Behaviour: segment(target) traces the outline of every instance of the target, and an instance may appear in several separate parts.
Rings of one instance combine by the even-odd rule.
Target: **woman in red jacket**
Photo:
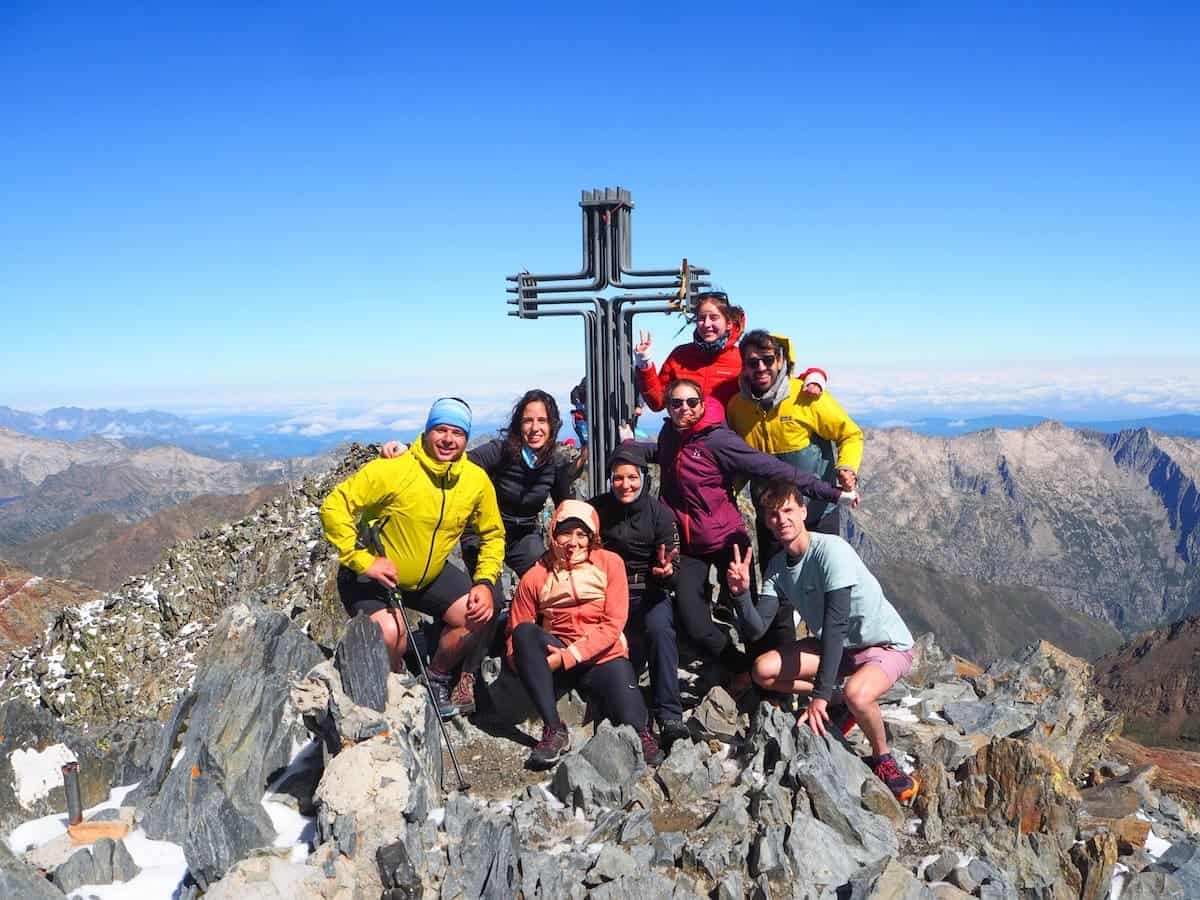
[[[723,407],[739,390],[738,380],[742,365],[737,343],[745,327],[745,313],[741,308],[730,304],[728,296],[724,292],[710,291],[697,297],[695,310],[690,319],[695,325],[692,342],[674,347],[659,371],[648,358],[652,340],[649,333],[642,333],[635,349],[635,364],[639,390],[651,410],[660,411],[664,408],[666,389],[675,380],[686,379],[699,384],[702,396],[717,398]]]
[[[558,505],[551,522],[550,546],[546,554],[523,575],[512,602],[508,625],[507,661],[517,671],[543,721],[543,734],[526,763],[531,768],[550,768],[570,747],[570,733],[557,713],[555,687],[581,686],[616,725],[630,724],[638,732],[646,764],[657,765],[664,757],[649,724],[649,715],[634,672],[623,632],[628,616],[629,599],[625,565],[619,556],[600,547],[598,512],[587,503],[567,499]]]

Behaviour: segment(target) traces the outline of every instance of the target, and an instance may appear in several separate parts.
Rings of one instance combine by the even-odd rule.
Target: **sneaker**
[[[468,714],[474,712],[476,708],[474,690],[476,675],[472,672],[463,671],[449,696],[451,703],[456,706],[461,714]]]
[[[556,727],[544,724],[542,737],[531,752],[527,762],[527,767],[533,769],[547,769],[553,767],[566,752],[570,750],[571,742],[569,730],[565,725],[561,724]]]
[[[681,740],[691,740],[691,733],[687,726],[680,720],[666,720],[659,724],[660,743],[663,749],[668,754],[675,743]]]
[[[873,773],[888,787],[899,802],[908,804],[916,795],[919,788],[919,781],[901,770],[890,753],[869,760]]]
[[[637,731],[641,742],[644,761],[650,766],[657,766],[661,764],[665,757],[660,745],[651,728],[646,727]]]
[[[449,679],[443,679],[430,675],[428,681],[439,715],[444,721],[458,716],[461,710],[451,701],[451,691]]]

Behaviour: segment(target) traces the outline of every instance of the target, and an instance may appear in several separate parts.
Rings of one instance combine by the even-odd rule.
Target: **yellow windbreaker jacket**
[[[505,551],[505,534],[493,486],[485,471],[464,456],[451,463],[440,463],[428,456],[419,437],[401,457],[373,460],[332,490],[319,509],[325,537],[338,549],[340,563],[361,575],[372,563],[376,554],[355,547],[359,522],[385,519],[380,535],[386,556],[396,565],[401,590],[416,590],[427,586],[439,575],[468,522],[472,521],[482,540],[474,581],[496,582],[499,577]]]
[[[731,428],[755,449],[777,456],[802,450],[810,445],[814,435],[832,442],[837,448],[836,465],[857,471],[861,463],[863,448],[863,434],[861,429],[827,391],[816,397],[803,393],[803,383],[798,379],[791,379],[788,395],[774,410],[765,411],[756,403],[740,392],[727,403],[727,420]]]

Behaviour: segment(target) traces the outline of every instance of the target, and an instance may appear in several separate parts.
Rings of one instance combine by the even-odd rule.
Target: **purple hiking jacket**
[[[704,556],[731,546],[737,538],[750,540],[743,519],[732,495],[733,484],[740,479],[784,478],[796,483],[804,495],[836,503],[842,492],[829,484],[770,455],[754,449],[724,424],[724,409],[710,398],[701,421],[687,432],[679,432],[668,421],[661,430],[656,444],[639,443],[649,462],[657,462],[661,468],[661,497],[676,516],[683,554]]]

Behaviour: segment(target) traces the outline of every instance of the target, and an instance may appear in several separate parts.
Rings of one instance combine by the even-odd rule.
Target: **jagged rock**
[[[969,865],[957,865],[948,873],[947,880],[966,894],[973,894],[979,886],[980,882],[971,872]]]
[[[725,874],[718,882],[716,893],[717,900],[743,900],[745,893],[745,881],[740,871],[733,871]]]
[[[1121,900],[1186,900],[1193,895],[1184,894],[1184,885],[1172,875],[1160,870],[1148,870],[1133,875],[1125,885],[1121,893]]]
[[[742,833],[749,829],[751,822],[747,807],[747,800],[745,788],[727,790],[721,797],[718,807],[704,827],[708,829],[726,828],[738,833]]]
[[[418,900],[424,895],[424,888],[420,877],[409,856],[407,848],[403,841],[398,841],[379,847],[376,852],[376,861],[383,887],[388,893],[389,900]]]
[[[56,867],[51,876],[52,883],[64,893],[71,893],[84,884],[95,883],[95,867],[92,854],[88,848],[82,848],[70,856],[67,861]]]
[[[46,710],[34,707],[21,700],[12,700],[0,705],[0,832],[7,833],[23,821],[62,811],[67,807],[60,766],[67,762],[78,761],[80,790],[84,807],[98,804],[107,798],[115,769],[114,758],[94,743],[91,737],[80,734],[56,719]]]
[[[673,804],[677,804],[698,798],[713,786],[707,763],[712,754],[706,744],[687,741],[677,741],[672,747],[669,755],[657,770],[657,776],[666,791],[668,800]]]
[[[694,737],[700,740],[714,739],[730,744],[739,730],[739,715],[736,703],[724,688],[717,686],[709,691],[688,720],[688,727]]]
[[[129,723],[116,723],[105,728],[92,731],[97,747],[114,761],[114,769],[112,779],[114,785],[126,785],[143,782],[154,769],[164,724],[156,720],[140,719]]]
[[[652,822],[650,812],[646,810],[639,810],[632,813],[623,823],[620,830],[619,841],[623,844],[650,844],[654,842],[658,834]]]
[[[1113,835],[1103,832],[1082,843],[1071,848],[1071,858],[1080,873],[1082,884],[1078,897],[1082,900],[1102,900],[1108,896],[1112,881],[1112,876],[1118,853],[1117,842]]]
[[[934,896],[928,887],[917,880],[913,874],[891,857],[879,860],[867,866],[849,878],[848,891],[839,891],[838,897],[844,896],[848,900],[933,900]]]
[[[795,724],[794,717],[768,703],[761,703],[752,715],[748,733],[741,755],[745,761],[744,768],[746,773],[757,773],[768,779],[778,780],[782,773],[779,763],[790,759],[796,755]]]
[[[555,855],[544,852],[523,852],[520,859],[521,889],[525,897],[531,900],[582,900],[587,892],[583,885],[584,874],[589,863],[585,855],[571,852]]]
[[[557,799],[578,809],[590,810],[596,807],[622,807],[627,801],[642,764],[640,740],[630,726],[614,726],[606,720],[599,725],[594,736],[579,750],[568,754],[555,770],[550,787],[551,791]]]
[[[1160,858],[1151,870],[1169,873],[1182,887],[1185,898],[1200,897],[1200,844],[1189,841],[1182,841],[1173,844]]]
[[[936,900],[969,900],[970,894],[951,884],[947,883],[931,884],[929,888]]]
[[[656,872],[643,872],[624,876],[618,879],[593,888],[587,896],[593,900],[627,900],[632,897],[641,900],[669,900],[677,895],[676,883]]]
[[[342,685],[346,694],[354,704],[381,712],[385,710],[387,702],[387,683],[390,672],[390,662],[379,625],[366,616],[360,614],[351,621],[335,652],[334,664],[341,676]]]
[[[193,875],[202,886],[216,882],[232,864],[254,847],[268,845],[275,832],[260,802],[272,774],[284,768],[291,759],[293,745],[308,738],[298,717],[288,709],[289,684],[323,659],[319,649],[281,614],[261,606],[238,603],[225,612],[202,656],[190,699],[181,700],[168,732],[186,727],[182,758],[166,770],[161,786],[143,802],[143,827],[150,838],[182,843]],[[163,771],[166,759],[159,759],[156,772]]]
[[[612,844],[606,844],[602,848],[596,861],[589,871],[585,883],[591,885],[597,885],[603,882],[612,881],[628,876],[638,875],[639,866],[630,853]]]
[[[685,836],[679,832],[661,832],[654,838],[653,849],[652,865],[673,868],[679,863],[686,840]]]
[[[862,861],[875,860],[882,856],[896,854],[898,847],[897,837],[888,820],[863,808],[857,796],[850,793],[842,775],[842,765],[834,759],[839,755],[850,756],[843,746],[829,736],[818,736],[806,727],[797,727],[794,732],[797,753],[787,764],[787,777],[806,789],[814,816],[827,825],[860,850]]]
[[[19,859],[10,851],[7,840],[0,840],[0,897],[9,898],[21,898],[21,900],[63,900],[64,893],[47,879],[36,869]]]
[[[779,825],[766,826],[759,832],[753,843],[748,861],[749,872],[756,877],[762,875],[770,876],[784,872],[787,864],[787,848],[786,844],[787,828]]]
[[[834,829],[812,817],[806,809],[796,813],[786,840],[787,859],[790,863],[792,876],[796,881],[815,885],[834,886],[843,884],[860,867],[857,855]]]
[[[520,840],[510,822],[493,815],[481,814],[470,820],[467,824],[460,842],[452,844],[449,850],[450,870],[458,873],[462,883],[462,891],[468,898],[509,898],[515,895],[520,879],[518,863],[521,850]]]
[[[729,834],[724,832],[710,833],[702,832],[688,837],[683,849],[682,858],[683,867],[705,877],[711,881],[716,881],[732,867],[740,867],[746,855],[739,841]]]
[[[888,787],[876,778],[863,777],[859,790],[863,807],[868,810],[889,820],[895,828],[903,827],[909,817]]]
[[[1005,821],[1015,826],[1021,834],[1043,833],[1056,835],[1059,846],[1071,847],[1075,836],[1075,809],[1078,803],[1078,793],[1056,756],[1044,747],[1013,738],[997,738],[967,762],[960,776],[960,800],[965,812],[978,816],[987,816],[990,807]]]
[[[610,782],[616,784],[625,784],[631,782],[642,764],[640,740],[631,726],[615,726],[606,720],[596,729],[595,735],[579,750],[580,755],[589,761],[600,775]]]
[[[952,870],[959,866],[959,854],[953,850],[947,850],[927,865],[924,871],[925,881],[945,881]]]
[[[1036,719],[1036,712],[1034,708],[974,700],[947,702],[943,709],[946,719],[960,728],[966,734],[979,734],[989,737],[1006,737],[1020,733],[1030,728]]]

